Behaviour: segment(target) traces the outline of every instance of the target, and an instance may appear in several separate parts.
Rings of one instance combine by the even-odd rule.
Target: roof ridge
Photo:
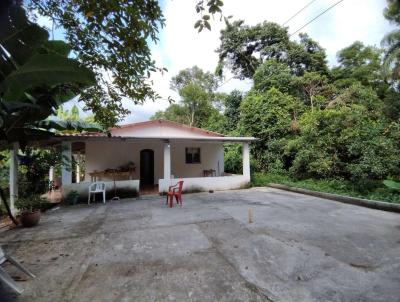
[[[209,130],[204,129],[197,127],[195,127],[184,124],[169,120],[165,119],[155,119],[157,120],[152,120],[141,122],[132,123],[121,125],[117,127],[112,127],[107,130],[109,131],[126,128],[145,125],[152,124],[161,123],[159,124],[164,123],[177,126],[188,129],[198,131],[215,136],[226,137],[223,134]]]

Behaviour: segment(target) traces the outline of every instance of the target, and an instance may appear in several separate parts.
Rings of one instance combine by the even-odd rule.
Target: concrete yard
[[[39,226],[29,229],[18,228],[0,233],[0,244],[36,274],[39,278],[18,282],[26,291],[18,298],[0,286],[0,301],[88,301],[288,301],[361,301],[386,302],[400,301],[400,215],[268,188],[255,188],[246,190],[191,194],[184,195],[184,207],[167,208],[162,197],[155,196],[129,200],[114,201],[103,204],[69,206],[45,213]],[[25,277],[8,264],[4,268],[14,276]],[[251,207],[254,213],[254,223],[248,224],[248,211]]]

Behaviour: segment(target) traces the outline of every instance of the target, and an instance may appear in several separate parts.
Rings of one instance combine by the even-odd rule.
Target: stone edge
[[[349,204],[380,210],[393,212],[400,213],[400,204],[384,202],[345,196],[334,194],[309,190],[305,189],[287,186],[286,185],[270,183],[266,186],[269,187],[288,191],[327,199]]]

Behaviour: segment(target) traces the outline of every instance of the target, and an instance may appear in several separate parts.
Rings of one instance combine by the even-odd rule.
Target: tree
[[[209,72],[205,72],[197,66],[193,66],[193,67],[182,70],[175,76],[172,78],[170,86],[171,89],[178,92],[186,86],[191,85],[189,84],[194,84],[198,86],[209,94],[213,94],[218,87],[219,79],[214,75]]]
[[[309,103],[311,107],[311,111],[314,111],[315,105],[320,106],[325,104],[327,99],[329,99],[333,94],[333,88],[328,85],[328,79],[326,76],[316,72],[307,72],[302,76],[297,79],[298,86],[301,88],[305,95],[305,97]]]
[[[95,71],[97,85],[88,89],[82,93],[81,99],[85,101],[86,108],[92,110],[97,121],[105,127],[112,126],[130,112],[122,106],[122,99],[126,98],[135,103],[142,103],[147,100],[155,100],[159,97],[152,87],[151,72],[165,72],[165,68],[157,66],[151,56],[151,43],[157,43],[159,31],[166,23],[158,0],[123,0],[119,1],[99,0],[78,0],[74,1],[64,0],[25,0],[26,5],[35,19],[36,14],[46,16],[52,19],[54,25],[64,29],[68,43],[72,48],[78,60],[87,67]],[[222,10],[223,2],[219,0],[195,0],[194,4],[196,11],[201,17],[194,25],[201,32],[204,28],[211,30],[210,20],[211,16],[219,15],[223,18]]]
[[[357,41],[338,52],[338,58],[339,66],[333,69],[332,74],[337,86],[344,88],[348,87],[356,82],[360,82],[363,86],[372,86],[378,88],[379,86],[384,84],[384,78],[382,72],[381,50],[375,47],[370,46],[366,46],[361,42]]]
[[[290,69],[287,64],[281,63],[272,59],[268,60],[258,67],[254,74],[253,78],[254,82],[254,90],[261,92],[265,92],[271,89],[271,88],[275,88],[282,92],[287,93],[293,93],[293,89],[296,89],[295,84],[295,76],[292,75]]]
[[[389,125],[381,115],[375,117],[370,115],[364,106],[356,104],[345,106],[341,103],[331,108],[319,109],[305,113],[300,120],[300,127],[301,135],[287,145],[285,152],[294,155],[293,166],[289,169],[294,176],[302,178],[308,177],[321,178],[327,178],[340,177],[358,182],[368,179],[384,179],[389,173],[399,174],[398,160],[397,155],[399,151],[398,146],[392,134],[387,132]]]
[[[384,65],[386,73],[391,75],[392,80],[398,80],[400,75],[400,31],[398,28],[385,35],[381,43],[385,50]],[[384,17],[397,26],[400,26],[400,5],[399,1],[395,0],[387,0],[388,5],[384,12]]]
[[[295,42],[290,40],[287,29],[273,22],[265,22],[252,26],[244,25],[244,21],[237,21],[230,23],[226,20],[226,28],[221,31],[221,43],[217,51],[219,55],[219,63],[217,69],[217,74],[222,75],[224,66],[230,68],[235,76],[241,79],[248,78],[252,78],[257,68],[264,62],[272,59],[287,65],[293,75],[301,75],[306,71],[314,71],[326,73],[328,69],[326,63],[326,58],[325,51],[314,41],[304,34],[300,34],[300,43]]]
[[[240,115],[240,106],[243,99],[243,93],[237,90],[234,90],[224,98],[224,113],[223,113],[225,117],[224,130],[226,130],[222,132],[230,132],[236,130],[239,121]]]
[[[56,25],[62,27],[65,31],[66,38],[80,63],[94,71],[98,84],[82,92],[81,99],[85,101],[86,107],[94,112],[97,120],[107,127],[113,125],[129,112],[121,103],[123,97],[129,98],[136,103],[140,103],[147,99],[156,99],[157,95],[153,90],[149,80],[151,72],[163,70],[156,66],[151,54],[149,43],[158,41],[158,29],[164,25],[164,19],[158,2],[154,0],[128,0],[118,1],[98,0],[94,1],[80,0],[75,1],[63,0],[27,0],[27,5],[31,13],[36,11],[40,14],[51,18]]]
[[[253,154],[261,170],[271,169],[277,167],[282,167],[287,164],[287,159],[283,157],[283,149],[286,144],[286,141],[297,133],[293,127],[293,122],[302,110],[302,104],[295,98],[274,88],[272,88],[264,93],[250,93],[242,102],[240,109],[240,114],[239,129],[245,135],[253,136],[260,139],[254,143]]]
[[[219,103],[222,96],[214,91],[218,88],[219,79],[209,72],[205,72],[196,66],[194,67],[182,70],[171,80],[171,89],[172,89],[178,92],[181,99],[179,103],[170,105],[164,112],[157,112],[151,119],[162,118],[186,124],[190,126],[208,128],[208,122],[219,120],[214,117],[219,113],[217,109],[213,107],[213,103]]]

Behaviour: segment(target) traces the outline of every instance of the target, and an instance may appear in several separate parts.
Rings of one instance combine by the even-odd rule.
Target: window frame
[[[185,147],[185,164],[201,164],[201,148],[199,147]],[[198,149],[198,161],[194,161],[194,156],[192,155],[197,153],[188,153],[189,149]],[[191,161],[188,161],[188,154],[191,154]]]

